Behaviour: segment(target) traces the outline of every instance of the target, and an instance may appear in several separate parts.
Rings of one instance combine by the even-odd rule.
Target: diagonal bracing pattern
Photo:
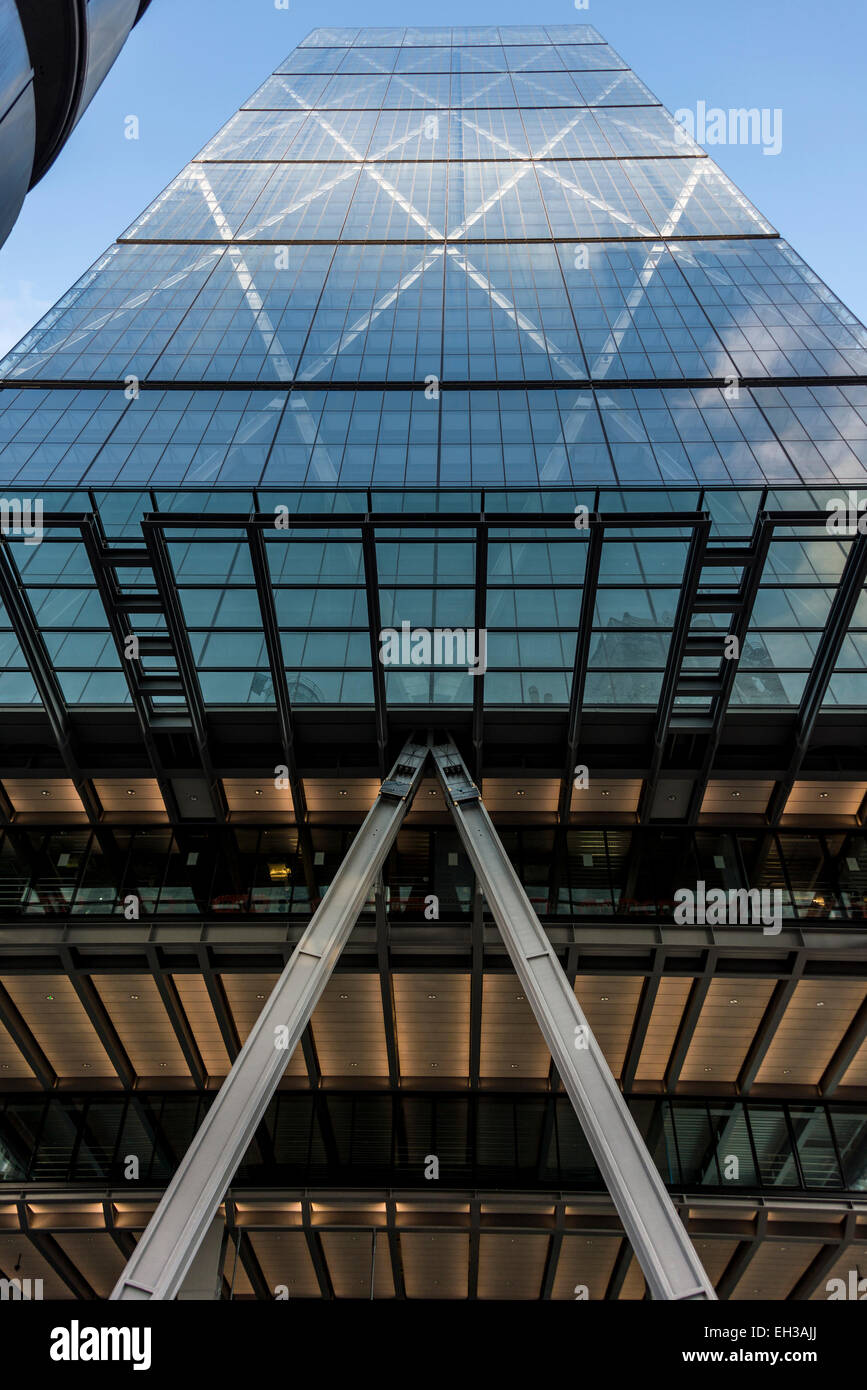
[[[179,1171],[117,1292],[120,1297],[173,1297],[223,1194],[239,1283],[268,1298],[277,1281],[267,1221],[245,1217],[247,1182],[296,1201],[308,1296],[349,1296],[334,1257],[347,1233],[313,1214],[319,1183],[345,1187],[340,1116],[348,1095],[354,1135],[391,1096],[392,1145],[385,1166],[362,1181],[389,1189],[372,1227],[365,1295],[429,1296],[395,1183],[416,1180],[406,1141],[427,1145],[410,1118],[421,1095],[435,1133],[459,1090],[469,1122],[466,1153],[446,1158],[445,1184],[473,1189],[451,1233],[466,1249],[451,1297],[516,1296],[489,1194],[513,1179],[485,1138],[488,1114],[516,1149],[515,1227],[532,1232],[520,1255],[523,1297],[572,1297],[577,1249],[606,1232],[611,1262],[590,1279],[594,1298],[641,1294],[635,1251],[657,1298],[710,1296],[688,1239],[703,1230],[702,1204],[730,1200],[720,1164],[737,1132],[750,1159],[716,1249],[699,1251],[720,1297],[749,1293],[774,1241],[775,1216],[747,1208],[788,1193],[815,1211],[779,1293],[808,1297],[858,1230],[824,1226],[819,1203],[863,1187],[864,1133],[846,1117],[865,1090],[864,840],[865,538],[825,532],[827,501],[867,480],[867,333],[591,27],[529,26],[319,31],[308,37],[0,367],[0,469],[5,497],[45,490],[44,544],[5,534],[0,549],[0,797],[5,905],[0,956],[0,1064],[0,1137],[28,1188],[47,1160],[78,1182],[99,1114],[144,1115],[154,1152],[132,1226],[116,1220],[117,1165],[105,1144],[98,1182],[115,1263],[75,1269],[77,1211],[54,1212],[52,1237],[16,1192],[18,1228],[76,1297],[108,1294],[175,1165]],[[687,874],[784,892],[784,929],[766,942],[745,926],[695,931],[672,924],[671,897]],[[489,632],[485,674],[381,662],[382,628],[404,622]],[[284,1140],[307,1102],[327,1167],[287,1165]],[[235,1069],[188,1156],[160,1117],[178,1098],[193,1130],[235,1061]],[[384,867],[379,858],[433,749],[441,780],[430,775]],[[821,1006],[824,1043],[793,1061],[796,1021]],[[606,1206],[582,1226],[572,1198],[602,1199],[602,1172],[627,1236]],[[442,923],[422,919],[420,888],[446,885]],[[449,740],[421,739],[386,773],[410,728],[449,728]],[[55,1151],[53,1117],[75,1112],[76,1137]],[[33,1118],[33,1153],[17,1142],[19,1108]],[[367,1054],[350,1058],[334,1041],[348,1026]],[[551,1211],[547,1235],[535,1231],[532,1191]],[[143,909],[139,927],[120,914],[130,893]],[[523,992],[505,998],[510,955]],[[272,1091],[247,1157],[237,1158]],[[161,1025],[141,1042],[144,1011]],[[286,1029],[282,1058],[267,1034]]]
[[[111,1298],[128,1300],[176,1298],[228,1186],[333,969],[411,803],[431,753],[447,803],[518,974],[655,1299],[715,1299],[712,1288],[592,1032],[453,742],[428,737],[409,740],[362,826],[323,901],[263,1009],[216,1100],[168,1188]]]

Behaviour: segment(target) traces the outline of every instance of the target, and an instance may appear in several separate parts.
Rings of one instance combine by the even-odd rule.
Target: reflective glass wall
[[[569,519],[578,505],[614,514],[709,512],[717,539],[748,540],[761,510],[802,508],[819,514],[867,474],[867,332],[589,24],[475,28],[316,29],[0,365],[0,481],[8,500],[44,504],[43,543],[5,523],[14,564],[68,705],[123,705],[131,694],[79,516],[96,515],[108,544],[143,547],[122,565],[121,587],[147,592],[154,583],[140,521],[147,514],[232,514],[224,532],[166,529],[168,556],[206,707],[275,703],[244,517],[340,512],[346,527],[265,532],[267,567],[292,703],[371,707],[376,696],[369,635],[383,626],[473,627],[482,611],[489,634],[486,706],[569,705],[589,538],[571,528],[465,528],[378,526],[366,556],[358,519],[372,514],[537,512]],[[583,704],[648,711],[659,701],[690,536],[676,526],[667,532],[605,537]],[[853,539],[812,525],[774,532],[731,704],[788,711],[799,704]],[[472,705],[475,687],[467,671],[400,664],[386,673],[390,705]],[[860,708],[867,698],[867,611],[861,599],[827,691],[827,708]],[[12,615],[0,610],[0,704],[39,702]],[[161,617],[136,613],[135,631],[161,634]]]
[[[782,916],[788,922],[862,923],[867,917],[867,831],[660,830],[647,828],[573,828],[563,841],[553,828],[501,828],[498,833],[538,915],[605,920],[672,921],[677,889],[685,883],[704,881],[708,889],[779,891]],[[283,826],[175,831],[164,825],[141,828],[113,827],[110,840],[86,828],[55,830],[14,828],[0,837],[0,912],[4,918],[37,922],[47,917],[123,918],[126,895],[135,894],[142,917],[233,919],[275,914],[304,917],[315,905],[306,876],[296,828]],[[426,894],[437,891],[440,917],[470,922],[476,878],[453,827],[412,826],[401,831],[383,870],[385,909],[392,923],[426,925]],[[316,892],[322,897],[356,834],[356,827],[316,826],[309,832]],[[364,911],[373,912],[373,895]]]
[[[335,1186],[373,1184],[424,1186],[426,1154],[439,1155],[441,1186],[484,1188],[606,1190],[568,1098],[526,1094],[296,1093],[283,1091],[272,1100],[235,1179],[240,1186]],[[728,1193],[863,1193],[867,1188],[867,1113],[863,1106],[649,1097],[632,1099],[629,1106],[666,1184],[676,1190],[716,1190]],[[137,1095],[6,1096],[0,1103],[0,1182],[119,1183],[160,1187],[168,1181],[208,1110],[212,1096],[157,1092]],[[139,1179],[131,1182],[124,1170],[131,1153],[139,1158]]]

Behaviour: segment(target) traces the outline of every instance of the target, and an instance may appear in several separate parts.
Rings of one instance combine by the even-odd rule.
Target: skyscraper
[[[0,0],[0,247],[16,220],[26,193],[47,173],[108,73],[136,23],[150,4],[150,0],[59,0],[47,5],[39,0]]]
[[[240,1163],[209,1234],[232,1296],[476,1298],[641,1298],[644,1273],[595,1143],[593,1115],[575,1116],[570,1077],[592,1067],[614,1125],[628,1106],[638,1136],[622,1179],[667,1185],[718,1297],[823,1298],[864,1249],[851,1204],[867,1180],[867,751],[864,746],[867,538],[858,524],[867,457],[867,332],[590,25],[315,30],[0,366],[3,867],[7,884],[0,937],[0,1175],[40,1208],[40,1221],[0,1231],[0,1272],[25,1235],[32,1272],[60,1295],[107,1296],[174,1170],[194,1188],[201,1122],[229,1112],[222,1084],[245,1039],[274,1022],[301,1040],[277,1065],[262,1046],[257,1083],[237,1082]],[[333,951],[296,949],[321,902],[342,914]],[[550,1028],[541,1019],[565,977],[571,1003]],[[291,958],[285,1019],[270,992]],[[299,968],[317,979],[312,1019],[297,982]]]

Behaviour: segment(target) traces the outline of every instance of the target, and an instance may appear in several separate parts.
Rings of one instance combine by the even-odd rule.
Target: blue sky
[[[867,219],[867,104],[864,100],[867,6],[848,0],[828,0],[820,7],[802,0],[729,0],[722,6],[685,0],[592,0],[588,10],[576,11],[571,0],[459,0],[444,0],[433,9],[401,0],[289,0],[290,10],[276,9],[275,0],[155,0],[56,164],[28,199],[14,231],[0,253],[0,353],[14,344],[156,195],[310,29],[319,25],[593,23],[670,110],[697,106],[779,108],[784,112],[782,153],[770,158],[757,146],[719,146],[708,151],[795,248],[855,313],[867,321],[867,273],[863,229]],[[139,117],[140,140],[124,139],[125,117]]]

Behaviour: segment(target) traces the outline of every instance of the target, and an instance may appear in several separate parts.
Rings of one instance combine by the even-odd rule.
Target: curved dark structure
[[[151,0],[0,0],[0,246],[4,242],[15,223],[25,196],[51,166],[113,64],[132,29],[149,5]]]

